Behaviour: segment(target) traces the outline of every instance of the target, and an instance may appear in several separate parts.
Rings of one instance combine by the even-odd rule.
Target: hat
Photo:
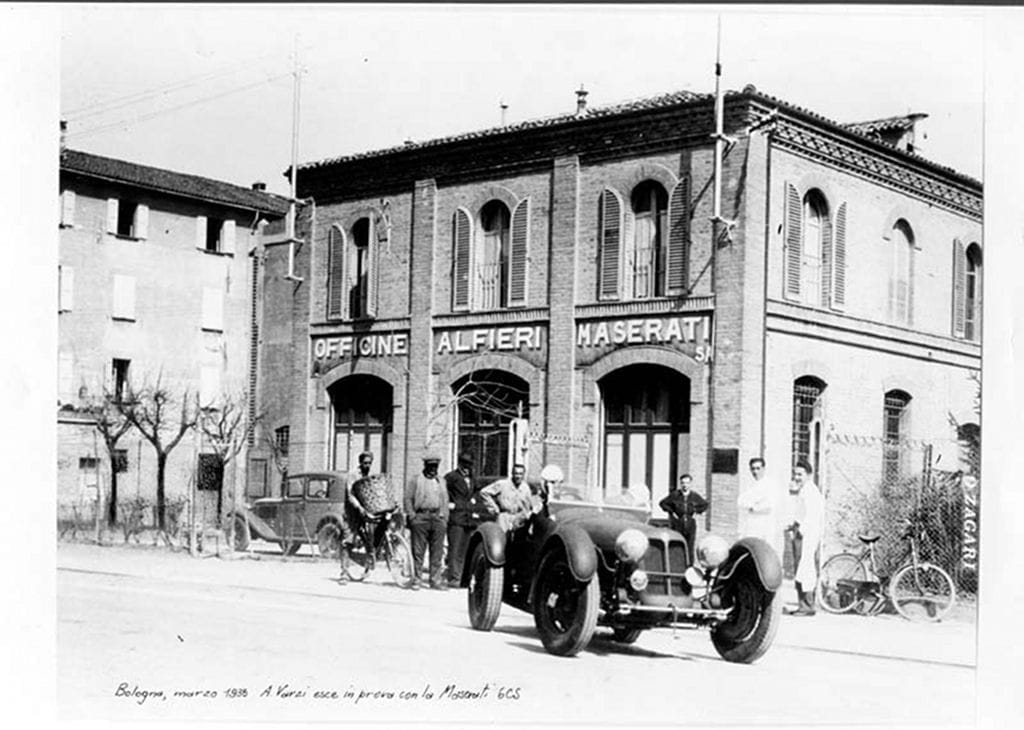
[[[472,465],[474,461],[472,454],[468,452],[463,452],[459,454],[458,461],[459,464],[463,464]]]
[[[422,459],[424,463],[431,463],[429,462],[439,463],[441,460],[440,456],[435,452],[429,451],[423,455]]]

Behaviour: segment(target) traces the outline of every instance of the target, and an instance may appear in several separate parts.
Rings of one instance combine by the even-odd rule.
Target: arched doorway
[[[517,376],[501,370],[477,370],[459,379],[451,387],[456,406],[456,441],[458,453],[469,452],[474,457],[474,468],[477,479],[483,483],[506,477],[512,465],[508,463],[509,441],[509,423],[513,418],[529,418],[529,384]]]
[[[332,404],[333,442],[331,468],[342,471],[355,470],[358,454],[364,451],[371,451],[375,454],[374,469],[383,472],[388,470],[390,436],[392,429],[392,386],[385,381],[372,375],[351,375],[340,380],[329,387],[328,392]]]
[[[659,365],[639,364],[618,369],[599,381],[604,414],[601,483],[606,497],[618,494],[622,488],[642,484],[649,489],[653,505],[668,494],[669,488],[687,468],[689,453],[690,411],[690,380],[674,370]]]

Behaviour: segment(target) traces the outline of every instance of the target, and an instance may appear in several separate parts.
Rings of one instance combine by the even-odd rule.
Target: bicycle
[[[912,518],[901,538],[909,543],[908,550],[901,560],[899,568],[890,575],[879,575],[875,553],[875,545],[881,535],[857,536],[864,546],[860,554],[845,552],[837,554],[828,559],[821,568],[816,594],[818,604],[827,612],[841,614],[853,610],[862,615],[875,615],[881,612],[890,604],[903,618],[914,621],[939,621],[949,613],[956,601],[955,584],[947,572],[939,566],[920,560],[919,544],[923,530],[919,520]]]
[[[386,563],[392,578],[399,587],[407,588],[413,581],[413,564],[410,546],[401,531],[400,523],[394,519],[396,508],[366,516],[360,527],[353,536],[353,542],[349,549],[348,577],[355,582],[362,582],[375,568],[378,560]]]

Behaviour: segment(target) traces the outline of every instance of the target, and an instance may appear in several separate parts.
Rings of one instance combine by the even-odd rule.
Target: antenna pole
[[[289,217],[289,236],[294,240],[296,231],[295,229],[297,181],[298,140],[300,100],[300,74],[298,58],[298,33],[294,37],[293,62],[293,97],[291,167],[290,181],[291,185],[291,199]]]
[[[715,66],[715,134],[714,178],[713,197],[713,215],[715,220],[721,220],[721,173],[723,149],[724,117],[721,87],[721,63],[720,59],[721,47],[721,18],[719,14],[717,22],[716,55]]]

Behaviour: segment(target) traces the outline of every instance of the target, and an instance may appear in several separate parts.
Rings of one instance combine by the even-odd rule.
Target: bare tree
[[[145,386],[137,390],[128,383],[126,387],[126,397],[122,401],[122,407],[131,422],[154,448],[157,460],[157,514],[158,528],[165,531],[166,514],[165,473],[168,456],[181,441],[185,434],[196,426],[198,418],[198,407],[195,398],[186,386],[181,392],[180,400],[170,387],[163,384],[161,374],[153,387]]]
[[[228,466],[242,450],[260,418],[261,414],[250,417],[248,399],[244,390],[237,394],[223,394],[209,407],[202,408],[199,414],[198,425],[204,439],[217,457],[222,474],[227,474]],[[232,509],[237,509],[237,489],[232,479],[231,501]],[[233,542],[234,520],[229,523],[229,540]],[[218,515],[222,514],[223,507],[222,498],[218,498]]]
[[[87,412],[94,420],[95,427],[102,438],[111,464],[107,522],[112,528],[117,521],[118,491],[117,477],[118,471],[117,445],[119,440],[133,425],[127,414],[126,404],[117,394],[104,385],[100,397],[87,407]]]

